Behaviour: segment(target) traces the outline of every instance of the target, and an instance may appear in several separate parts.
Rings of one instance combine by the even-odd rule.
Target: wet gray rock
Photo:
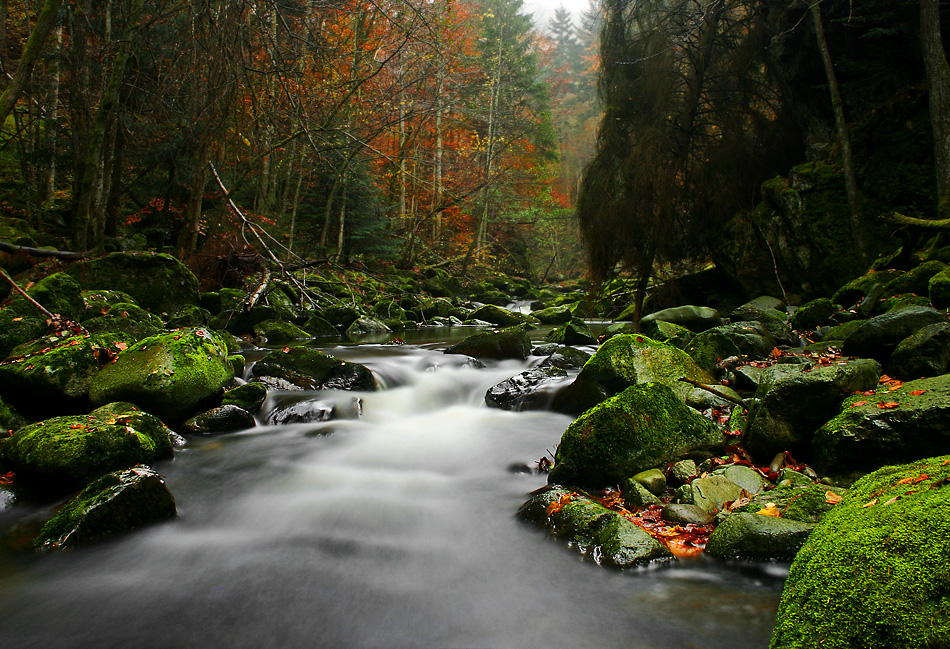
[[[191,433],[204,434],[227,433],[254,427],[256,423],[254,417],[247,411],[235,405],[223,405],[204,412],[184,422],[183,428]]]
[[[691,504],[672,503],[663,507],[662,512],[662,518],[666,521],[677,524],[684,525],[708,526],[715,520],[713,516],[701,507]]]
[[[901,341],[928,325],[947,322],[947,315],[930,307],[915,306],[887,312],[872,318],[853,331],[842,343],[842,352],[847,355],[875,358],[884,363]]]

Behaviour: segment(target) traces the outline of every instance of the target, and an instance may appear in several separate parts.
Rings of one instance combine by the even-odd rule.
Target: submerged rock
[[[183,428],[190,432],[201,434],[226,433],[251,428],[257,426],[254,417],[247,411],[235,405],[223,405],[202,413],[184,422]]]
[[[549,530],[556,536],[565,540],[574,548],[600,564],[624,568],[674,560],[672,553],[662,544],[629,520],[580,493],[559,487],[553,487],[534,496],[520,508],[518,514],[522,519]]]
[[[667,386],[657,383],[647,383],[631,387],[584,413],[570,425],[563,435],[557,449],[554,467],[549,475],[549,482],[597,487],[621,484],[636,473],[661,465],[687,455],[706,458],[724,442],[723,436],[716,426],[680,401]]]
[[[947,585],[950,581],[950,519],[943,514],[950,506],[950,456],[941,456],[902,466],[888,466],[866,476],[853,485],[840,503],[827,513],[797,554],[785,584],[770,647],[774,649],[809,649],[816,646],[890,649],[897,647],[944,647],[950,639],[950,618],[946,606]]]
[[[375,377],[369,369],[363,365],[342,360],[314,349],[303,347],[294,347],[270,352],[251,367],[251,375],[255,377],[272,377],[286,383],[285,389],[303,389],[307,390],[330,389],[374,391],[377,387]]]
[[[93,403],[99,405],[113,401],[130,401],[145,410],[170,421],[181,421],[220,397],[225,389],[234,380],[234,371],[224,340],[210,329],[199,328],[182,330],[150,337],[140,341],[119,354],[114,363],[105,366],[94,378],[90,387],[90,397]]]
[[[112,403],[97,409],[88,415],[58,417],[35,423],[15,431],[4,447],[5,457],[18,477],[34,484],[46,491],[67,491],[78,487],[108,472],[172,457],[171,433],[159,419],[137,408],[132,403]]]
[[[45,524],[34,541],[36,550],[47,551],[72,549],[128,532],[141,527],[177,516],[175,501],[160,475],[144,465],[110,473],[96,480],[63,506],[53,518]]]
[[[463,354],[479,359],[488,359],[501,360],[512,359],[523,360],[528,357],[531,349],[530,340],[525,329],[519,326],[492,332],[482,332],[469,337],[447,348],[444,353],[449,354]]]

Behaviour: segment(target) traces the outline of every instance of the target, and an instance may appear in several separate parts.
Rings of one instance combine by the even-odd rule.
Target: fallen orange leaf
[[[900,404],[895,402],[879,402],[876,406],[880,409],[891,409],[899,407]]]
[[[929,479],[930,476],[926,474],[922,474],[912,481],[915,485],[927,479]]]
[[[927,391],[922,389],[918,389],[918,390],[911,391],[909,394],[914,396],[918,396],[923,394],[927,392]]]
[[[866,508],[874,505],[877,504],[878,500],[876,498],[862,506],[862,508]]]
[[[861,401],[855,402],[850,405],[851,408],[862,406],[868,403],[868,401],[867,400],[863,400]]]
[[[836,504],[840,502],[843,498],[842,496],[832,491],[827,491],[825,495],[825,501],[830,504]]]
[[[765,507],[757,512],[756,513],[764,516],[781,517],[781,512],[779,511],[774,503],[768,503]]]

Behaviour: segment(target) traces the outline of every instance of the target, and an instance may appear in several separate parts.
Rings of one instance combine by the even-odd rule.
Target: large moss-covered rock
[[[693,337],[685,348],[686,352],[695,360],[698,366],[711,375],[715,372],[718,364],[724,359],[732,357],[738,358],[742,355],[740,350],[734,341],[718,328],[712,328]]]
[[[834,507],[835,498],[829,498],[829,492],[837,496],[843,495],[847,490],[815,483],[802,476],[801,482],[793,483],[789,481],[784,485],[782,480],[776,488],[754,495],[747,504],[733,508],[735,512],[757,513],[771,506],[780,512],[782,519],[814,524],[820,522],[826,513]]]
[[[46,523],[34,541],[34,547],[41,551],[66,550],[76,548],[132,531],[141,527],[177,516],[175,501],[160,475],[144,465],[107,474],[96,480],[63,506],[51,520]]]
[[[282,386],[286,389],[303,389],[307,390],[328,389],[371,391],[377,388],[376,379],[370,370],[363,365],[342,360],[314,349],[303,347],[295,347],[272,351],[254,364],[251,369],[251,375],[260,378],[271,377],[283,382]]]
[[[906,382],[897,390],[891,391],[888,386],[881,386],[873,396],[855,395],[843,403],[839,414],[820,428],[815,434],[813,442],[813,464],[818,472],[844,476],[865,473],[895,462],[908,462],[939,454],[950,453],[950,374]]]
[[[572,320],[573,315],[570,309],[565,306],[555,306],[539,310],[532,311],[531,315],[537,319],[540,323],[558,325],[566,323]]]
[[[893,270],[873,270],[848,282],[836,290],[831,299],[833,303],[842,305],[846,307],[851,307],[862,302],[866,298],[872,294],[883,295],[883,286],[891,280],[901,274],[901,271]]]
[[[263,404],[267,396],[267,389],[263,384],[259,383],[251,382],[236,387],[227,391],[222,399],[222,405],[235,405],[249,412],[255,412],[259,410]]]
[[[653,322],[662,321],[677,324],[697,333],[722,324],[721,316],[716,310],[710,307],[687,305],[665,309],[648,314],[641,319],[641,326],[645,332],[649,332]],[[628,313],[626,310],[617,318],[621,320],[628,319]]]
[[[902,340],[928,325],[947,321],[947,315],[930,307],[915,306],[887,312],[872,318],[853,331],[843,342],[842,352],[848,355],[870,357],[885,363],[892,352]]]
[[[87,410],[90,405],[88,395],[91,383],[102,367],[134,341],[131,337],[118,334],[85,334],[42,345],[33,344],[34,349],[24,350],[23,355],[14,355],[0,364],[0,391],[25,412],[40,416]]]
[[[950,457],[942,456],[903,466],[888,466],[862,478],[822,520],[794,559],[781,599],[770,649],[810,649],[814,647],[876,649],[950,647],[950,610],[947,606],[947,585],[950,581],[950,519],[944,514],[950,506]]]
[[[147,338],[136,343],[120,354],[114,362],[104,367],[94,378],[90,387],[90,397],[95,405],[121,400],[134,403],[143,409],[169,421],[181,421],[220,397],[224,390],[234,379],[234,369],[228,355],[226,342],[209,328],[184,329]]]
[[[930,281],[933,277],[947,269],[947,264],[936,260],[930,260],[922,263],[905,273],[899,274],[884,285],[885,295],[893,295],[905,293],[911,293],[927,296]]]
[[[330,337],[339,335],[339,331],[329,322],[319,314],[311,314],[305,321],[301,328],[305,330],[311,337]]]
[[[793,559],[814,528],[815,524],[752,513],[736,513],[728,516],[716,528],[707,541],[705,552],[711,556],[722,558],[763,561],[780,560],[787,561]]]
[[[271,319],[255,324],[253,328],[255,336],[273,345],[281,344],[295,340],[309,338],[309,334],[301,328],[291,323],[280,320]]]
[[[586,412],[573,422],[564,433],[557,449],[554,467],[549,475],[549,482],[600,487],[607,485],[620,485],[629,477],[641,471],[665,464],[682,456],[708,457],[723,441],[723,436],[716,426],[688,407],[665,384],[645,383],[630,387]]]
[[[186,304],[197,304],[199,300],[198,279],[181,262],[171,255],[145,252],[116,252],[103,257],[73,264],[67,272],[76,279],[84,289],[105,289],[122,290],[133,296],[138,304],[156,314],[164,312],[173,314]]]
[[[661,543],[618,513],[610,510],[580,492],[554,487],[533,496],[519,510],[518,515],[525,520],[550,531],[556,536],[565,540],[575,549],[600,564],[618,567],[631,567],[675,560],[672,553]]]
[[[904,380],[940,375],[946,372],[950,363],[950,322],[939,322],[922,328],[899,343],[888,360],[887,371],[891,376]]]
[[[938,309],[947,309],[950,305],[950,269],[945,269],[935,275],[929,280],[928,287],[928,296],[933,306]]]
[[[5,357],[17,346],[37,339],[46,334],[49,328],[46,315],[30,302],[21,296],[17,296],[8,307],[0,311],[0,356]],[[85,306],[79,284],[65,273],[56,273],[41,280],[27,290],[27,294],[51,313],[58,314],[72,320],[77,320],[84,314]]]
[[[595,343],[596,339],[587,324],[581,318],[573,318],[572,320],[554,329],[546,336],[545,340],[563,345],[591,345]]]
[[[528,315],[513,311],[491,304],[487,304],[478,308],[471,314],[471,318],[488,322],[500,327],[508,327],[523,323],[536,321],[533,317]]]
[[[755,404],[750,410],[748,423],[742,438],[747,450],[767,462],[777,453],[784,451],[807,456],[811,437],[815,430],[835,415],[844,399],[856,391],[872,390],[877,386],[881,371],[880,365],[872,359],[854,359],[845,363],[812,367],[796,364],[777,364],[766,370],[760,377]]]
[[[5,457],[19,478],[36,484],[45,490],[62,492],[77,488],[108,472],[171,457],[172,447],[169,437],[170,432],[159,419],[137,408],[132,403],[111,403],[95,410],[88,415],[56,417],[35,423],[15,431],[4,447]]]
[[[529,356],[531,346],[529,337],[523,325],[498,331],[482,332],[469,337],[447,348],[444,353],[449,354],[462,354],[481,359],[491,359],[498,360],[515,359],[524,360]]]
[[[826,325],[832,323],[832,318],[838,310],[838,306],[829,298],[823,297],[811,301],[803,305],[796,310],[792,318],[791,323],[792,328],[799,331],[806,331],[815,329],[820,326]]]
[[[581,373],[584,379],[595,381],[613,395],[636,383],[655,382],[667,385],[684,403],[692,388],[691,384],[679,380],[684,377],[706,384],[715,382],[712,376],[698,366],[687,353],[670,345],[658,342],[644,336],[633,334],[627,334],[614,337],[604,343],[585,365]]]

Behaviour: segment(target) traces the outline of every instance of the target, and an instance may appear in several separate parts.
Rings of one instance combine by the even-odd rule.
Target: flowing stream
[[[164,648],[496,648],[634,649],[767,647],[787,565],[731,565],[709,559],[684,561],[673,567],[624,571],[603,569],[513,515],[529,492],[545,484],[545,475],[515,471],[513,465],[531,465],[555,446],[571,419],[554,413],[500,411],[484,406],[484,391],[540,359],[472,368],[463,357],[444,355],[446,329],[433,329],[400,345],[327,346],[328,352],[372,367],[384,389],[362,395],[362,416],[328,422],[266,426],[228,435],[191,438],[174,460],[156,465],[177,500],[180,518],[80,551],[38,557],[6,548],[0,550],[0,645],[3,649],[110,647]],[[0,532],[7,538],[51,515],[51,506],[26,504],[0,513]],[[352,411],[354,393],[323,393],[320,398]],[[300,393],[274,394],[264,410],[286,401],[318,396]]]

